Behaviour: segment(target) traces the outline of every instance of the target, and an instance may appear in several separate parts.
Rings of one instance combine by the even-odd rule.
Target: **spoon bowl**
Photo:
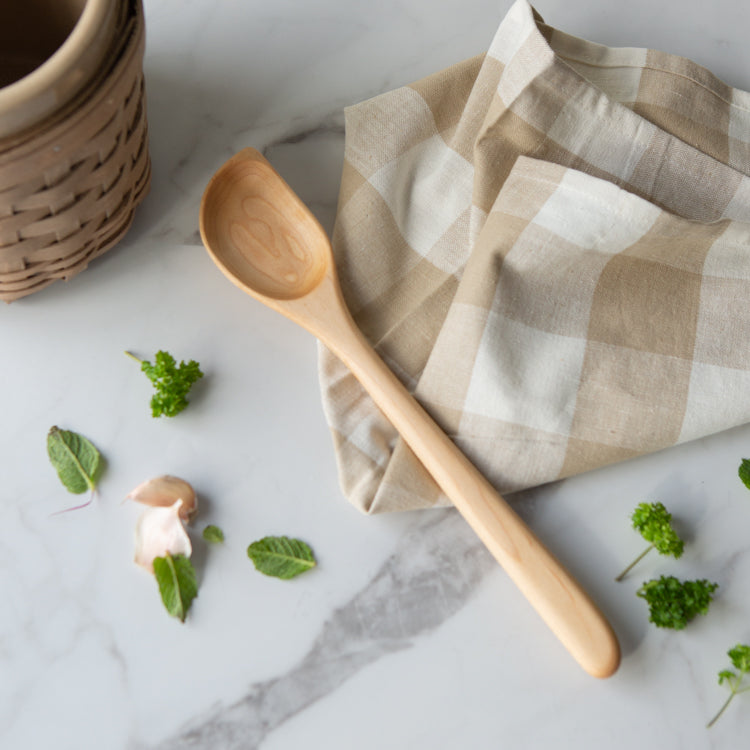
[[[592,675],[605,678],[616,672],[620,657],[619,644],[607,620],[584,591],[419,404],[374,351],[352,319],[340,291],[329,240],[311,213],[259,152],[246,148],[221,167],[208,184],[201,203],[200,222],[202,239],[214,261],[232,283],[309,330],[336,354],[358,379],[448,497],[573,657]]]
[[[293,192],[275,193],[273,202],[268,200],[266,184],[274,176],[270,164],[257,158],[248,158],[248,152],[241,152],[240,157],[230,160],[213,180],[206,191],[201,208],[201,229],[203,240],[214,260],[231,279],[253,295],[278,300],[299,299],[314,289],[333,264],[329,241],[319,224]]]

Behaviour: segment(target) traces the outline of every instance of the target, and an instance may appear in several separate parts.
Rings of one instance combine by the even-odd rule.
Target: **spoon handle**
[[[516,513],[424,410],[374,351],[345,309],[333,336],[322,336],[324,341],[355,375],[454,505],[565,647],[587,672],[596,677],[608,677],[616,671],[620,658],[619,644],[611,627],[601,612],[577,582],[551,554]]]

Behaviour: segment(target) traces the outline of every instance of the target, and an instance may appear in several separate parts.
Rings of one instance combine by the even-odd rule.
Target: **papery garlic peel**
[[[183,520],[189,522],[194,516],[197,511],[197,499],[196,494],[192,486],[181,478],[169,475],[163,475],[145,481],[128,494],[126,498],[153,507],[172,507],[178,499],[182,501],[180,516]]]

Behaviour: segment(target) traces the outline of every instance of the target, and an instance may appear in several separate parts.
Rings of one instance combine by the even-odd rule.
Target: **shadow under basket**
[[[145,26],[141,0],[123,0],[124,7],[113,47],[102,68],[79,95],[51,117],[21,133],[0,140],[0,300],[10,302],[42,289],[57,280],[71,278],[121,239],[132,222],[135,210],[148,192],[151,175],[142,66],[145,43]]]

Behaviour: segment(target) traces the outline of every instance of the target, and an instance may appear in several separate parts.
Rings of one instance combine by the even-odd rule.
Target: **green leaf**
[[[183,361],[177,366],[175,358],[167,352],[161,350],[156,353],[153,363],[138,359],[128,352],[126,354],[140,363],[143,371],[152,383],[156,391],[152,397],[151,402],[152,417],[162,416],[173,417],[185,409],[188,404],[187,395],[194,383],[203,376],[198,363],[192,359],[187,363]]]
[[[209,525],[204,528],[202,535],[205,541],[214,544],[219,543],[223,543],[225,539],[223,531],[217,525]]]
[[[727,652],[733,664],[740,671],[740,675],[728,669],[721,670],[718,674],[718,680],[719,684],[726,684],[730,691],[730,695],[714,717],[708,722],[707,727],[712,727],[722,715],[736,695],[750,690],[750,685],[743,685],[744,676],[750,671],[750,646],[745,644],[738,644]]]
[[[248,557],[252,560],[257,570],[266,575],[286,579],[290,579],[314,567],[316,563],[312,550],[306,543],[296,539],[291,539],[285,536],[277,537],[269,536],[250,544],[247,550]]]
[[[184,622],[191,605],[198,593],[197,580],[194,568],[190,560],[184,554],[173,556],[168,553],[163,557],[158,557],[153,560],[154,573],[158,584],[162,600],[169,614]]]
[[[713,592],[718,588],[718,584],[706,580],[686,581],[682,582],[672,576],[661,576],[661,578],[645,582],[636,594],[647,601],[650,613],[649,620],[658,627],[669,628],[677,630],[683,629],[698,614],[706,614],[712,599]]]
[[[750,459],[742,459],[738,472],[739,477],[745,486],[750,490]]]
[[[738,644],[727,652],[735,668],[744,674],[750,672],[750,646],[741,644]]]
[[[678,558],[683,554],[684,543],[672,526],[671,522],[672,516],[661,502],[647,503],[643,502],[638,505],[631,515],[632,525],[650,545],[615,578],[616,581],[621,581],[633,567],[653,549],[663,555],[671,555]]]
[[[646,541],[651,543],[660,554],[673,556],[678,559],[683,553],[684,543],[671,525],[672,516],[661,502],[654,503],[640,503],[631,516],[633,528],[639,532]]]
[[[723,685],[726,681],[730,683],[738,677],[731,669],[722,669],[719,673],[719,685]]]
[[[47,437],[47,449],[50,460],[64,486],[72,493],[81,494],[89,490],[93,492],[103,471],[104,463],[100,453],[90,441],[78,433],[62,430],[54,425],[50,430]]]

